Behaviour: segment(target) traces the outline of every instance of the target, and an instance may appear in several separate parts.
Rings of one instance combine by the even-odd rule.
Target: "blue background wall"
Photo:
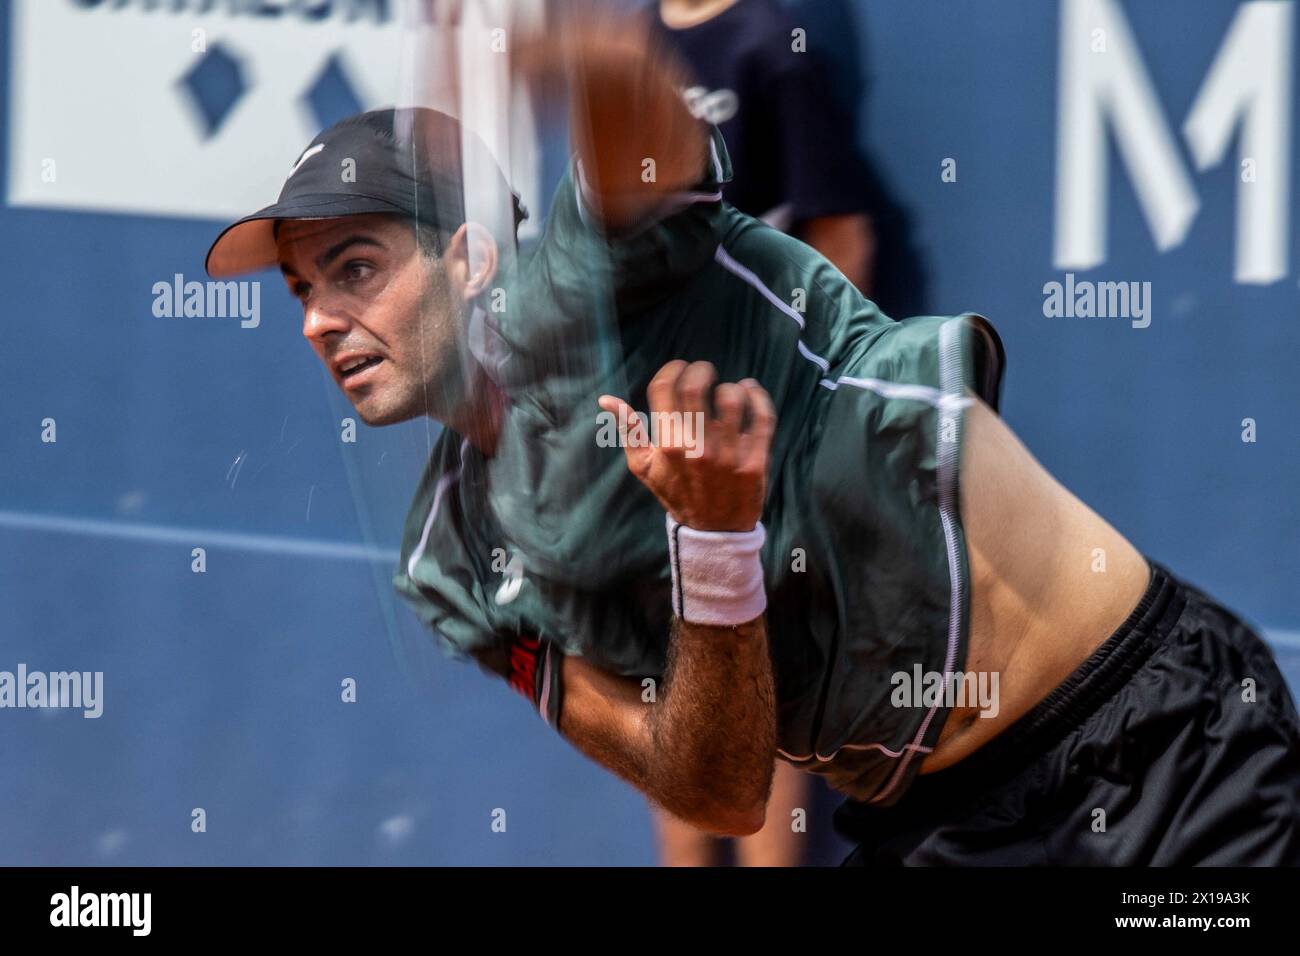
[[[94,721],[70,711],[0,711],[0,864],[652,863],[653,850],[642,799],[571,750],[498,683],[442,658],[387,586],[399,528],[432,434],[423,423],[362,432],[355,446],[337,441],[345,405],[300,338],[300,316],[277,280],[263,283],[262,324],[153,318],[151,285],[178,272],[195,279],[218,223],[6,207],[0,208],[0,310],[7,344],[0,428],[0,669],[104,670],[105,715]],[[1291,681],[1300,680],[1300,614],[1294,600],[1300,533],[1297,499],[1300,323],[1297,290],[1300,223],[1292,216],[1292,275],[1264,288],[1233,283],[1234,163],[1194,177],[1203,207],[1182,247],[1157,253],[1129,185],[1113,158],[1108,262],[1082,277],[1153,282],[1154,321],[1143,331],[1118,321],[1044,319],[1042,285],[1052,278],[1058,4],[1041,0],[987,0],[964,4],[890,0],[861,4],[829,0],[797,5],[813,46],[832,56],[862,116],[861,138],[898,208],[906,213],[927,282],[915,291],[930,312],[981,311],[998,325],[1010,356],[1003,413],[1045,465],[1140,546],[1268,629]],[[1237,5],[1229,0],[1144,2],[1124,4],[1172,128],[1182,122]],[[9,10],[0,19],[0,102],[9,103]],[[208,573],[190,573],[191,547],[208,548]],[[343,678],[358,680],[358,703],[338,701]],[[190,833],[191,808],[206,808],[208,832]],[[58,443],[40,442],[40,421],[57,419]],[[1260,440],[1243,444],[1240,420],[1256,418]],[[958,159],[958,182],[940,181],[943,158]],[[493,809],[507,810],[507,833],[490,831]]]

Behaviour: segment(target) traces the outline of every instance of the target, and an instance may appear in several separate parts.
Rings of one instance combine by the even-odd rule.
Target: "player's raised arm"
[[[546,100],[567,99],[573,148],[581,163],[584,192],[607,227],[615,230],[632,226],[652,215],[666,198],[699,182],[709,150],[706,126],[692,115],[678,92],[689,83],[685,66],[647,31],[641,18],[595,13],[569,23],[553,35],[528,37],[520,43],[516,67],[534,94]]]
[[[639,682],[605,673],[576,657],[562,662],[563,700],[558,730],[585,754],[620,775],[673,814],[704,830],[731,835],[753,834],[763,827],[775,756],[775,696],[764,616],[765,600],[759,555],[764,533],[760,520],[775,412],[767,393],[754,381],[719,385],[714,395],[716,418],[709,413],[708,401],[715,373],[711,364],[674,362],[665,366],[648,387],[651,416],[660,416],[655,446],[644,428],[632,427],[622,434],[629,468],[658,497],[668,514],[675,616],[664,683],[651,703],[644,700]],[[639,422],[622,400],[606,395],[600,405],[624,421]],[[691,430],[703,425],[702,442],[693,442]]]

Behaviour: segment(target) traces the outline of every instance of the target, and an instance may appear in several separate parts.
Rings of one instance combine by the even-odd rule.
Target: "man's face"
[[[280,264],[292,294],[304,305],[303,334],[365,423],[375,426],[392,424],[426,414],[442,419],[463,400],[461,334],[464,299],[455,292],[441,260],[431,259],[420,252],[412,224],[398,217],[373,214],[318,220],[285,220],[276,233]]]

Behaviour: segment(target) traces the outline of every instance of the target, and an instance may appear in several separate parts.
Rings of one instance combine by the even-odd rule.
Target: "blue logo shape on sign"
[[[215,135],[247,89],[240,60],[225,50],[220,44],[215,44],[178,82],[194,108],[194,112],[203,127],[204,139]]]
[[[363,106],[347,76],[340,54],[335,52],[330,57],[317,77],[304,95],[320,129],[326,128],[341,120],[363,111]]]

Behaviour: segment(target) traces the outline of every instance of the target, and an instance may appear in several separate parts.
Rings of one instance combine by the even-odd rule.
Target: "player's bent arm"
[[[639,681],[610,674],[577,657],[565,657],[562,664],[563,700],[558,729],[577,749],[623,778],[674,815],[703,830],[731,836],[749,835],[762,829],[771,784],[775,749],[775,697],[764,617],[733,627],[716,627],[675,620],[664,685],[648,696]]]
[[[675,615],[664,678],[653,703],[643,703],[638,682],[611,677],[571,659],[564,661],[559,730],[588,755],[623,776],[670,812],[705,829],[742,836],[762,828],[776,746],[775,699],[764,613],[766,603],[760,553],[765,535],[761,523],[775,413],[770,397],[755,379],[714,386],[717,371],[708,363],[676,360],[663,366],[646,388],[653,426],[647,433],[640,415],[614,395],[601,396],[599,406],[616,418],[629,469],[666,510]],[[684,422],[695,421],[698,444],[688,449]],[[655,430],[654,420],[670,426]]]
[[[584,191],[596,214],[612,232],[630,228],[656,216],[666,198],[699,182],[708,154],[709,137],[705,125],[693,115],[677,90],[692,86],[687,68],[673,51],[647,30],[643,18],[611,13],[587,16],[558,33],[525,37],[514,56],[519,74],[542,101],[560,96],[567,98],[572,145],[584,171]]]

